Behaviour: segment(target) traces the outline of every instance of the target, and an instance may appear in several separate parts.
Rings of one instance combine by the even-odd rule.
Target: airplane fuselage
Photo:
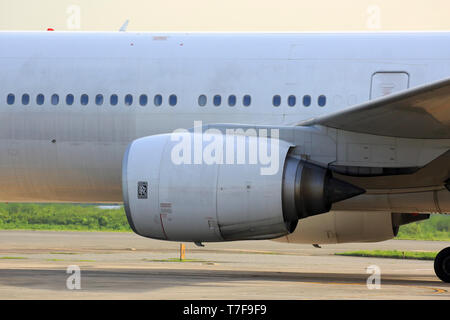
[[[126,146],[136,138],[193,127],[194,122],[291,125],[310,118],[343,109],[385,94],[449,77],[450,73],[450,33],[438,33],[256,34],[180,34],[114,33],[2,32],[0,40],[0,201],[85,202],[122,202],[121,163]]]

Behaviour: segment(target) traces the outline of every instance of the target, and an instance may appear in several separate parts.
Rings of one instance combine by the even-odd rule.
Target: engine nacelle
[[[139,235],[157,239],[179,241],[204,242],[276,238],[293,232],[299,219],[329,211],[333,202],[339,201],[364,192],[364,190],[333,178],[328,169],[306,163],[288,153],[292,145],[277,139],[277,148],[272,147],[271,153],[275,152],[279,168],[270,174],[262,174],[262,163],[231,164],[227,162],[215,161],[208,163],[191,161],[191,163],[174,161],[174,152],[178,153],[180,140],[174,140],[170,134],[165,134],[137,139],[130,144],[124,156],[122,172],[124,206],[130,226]],[[205,152],[212,141],[227,141],[221,133],[211,136],[207,140],[198,138],[196,133],[187,132],[176,136],[192,143],[192,150],[183,150],[183,156],[194,154],[197,141]],[[239,136],[241,142],[240,147],[244,146],[246,159],[250,158],[249,151],[258,143],[256,136]],[[223,154],[230,151],[229,146],[223,145]],[[242,150],[235,146],[233,156]],[[267,144],[272,146],[270,137]]]
[[[333,211],[317,216],[313,216],[299,221],[299,224],[294,232],[278,239],[275,241],[283,242],[309,244],[330,244],[360,242],[377,242],[392,239],[397,235],[400,226],[429,218],[429,214],[414,215],[405,213],[396,213],[376,211],[365,212],[357,211],[337,211]]]

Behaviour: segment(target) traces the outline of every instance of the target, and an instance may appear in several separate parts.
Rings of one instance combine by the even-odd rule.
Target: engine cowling
[[[283,242],[309,244],[330,244],[362,242],[377,242],[391,239],[396,236],[401,226],[409,223],[427,219],[429,218],[429,214],[420,214],[396,213],[377,211],[340,211],[334,210],[325,214],[309,217],[299,221],[299,224],[294,232],[278,239],[276,241]]]
[[[122,172],[124,206],[130,226],[138,235],[158,239],[178,241],[209,242],[233,240],[266,239],[276,238],[294,232],[299,219],[329,211],[332,203],[363,193],[364,190],[333,178],[329,170],[303,161],[289,153],[291,145],[283,141],[276,141],[278,146],[276,151],[279,168],[272,174],[261,175],[262,164],[258,163],[234,164],[216,162],[212,163],[179,163],[173,160],[173,154],[180,140],[174,141],[170,134],[166,134],[137,139],[130,144],[124,156]],[[190,141],[201,141],[202,150],[207,150],[208,141],[227,140],[218,133],[212,139],[198,140],[195,133],[187,132],[177,136]],[[252,145],[256,145],[258,137],[245,136],[241,145],[245,147],[247,160]],[[224,144],[222,152],[230,152]],[[235,147],[234,154],[240,152]]]

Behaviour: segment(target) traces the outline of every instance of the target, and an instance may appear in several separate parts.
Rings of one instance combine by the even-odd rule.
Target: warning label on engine
[[[168,214],[172,213],[172,203],[160,203],[160,213],[163,214]]]

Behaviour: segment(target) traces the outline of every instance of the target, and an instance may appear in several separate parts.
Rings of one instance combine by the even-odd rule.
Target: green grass
[[[450,215],[431,215],[430,219],[424,221],[413,223],[406,225],[400,227],[399,235],[395,239],[422,240],[429,240],[450,241]]]
[[[16,229],[31,230],[85,231],[132,232],[128,224],[123,208],[117,209],[102,209],[94,205],[59,204],[1,203],[0,204],[0,230]],[[430,240],[450,241],[450,216],[442,215],[432,215],[430,219],[400,227],[400,229],[397,239]],[[266,253],[269,254],[279,254],[277,253]]]
[[[367,250],[358,251],[339,253],[335,253],[335,255],[349,256],[368,257],[390,258],[401,259],[406,259],[427,260],[434,260],[438,252],[432,252],[410,251],[404,251],[390,250],[392,251],[375,250],[371,251]]]
[[[102,209],[92,205],[56,204],[44,204],[0,203],[0,229],[6,230],[11,229],[42,230],[58,230],[81,231],[108,231],[131,232],[123,208],[119,209]]]
[[[7,256],[3,257],[0,257],[0,259],[28,259],[25,257],[16,257]]]

